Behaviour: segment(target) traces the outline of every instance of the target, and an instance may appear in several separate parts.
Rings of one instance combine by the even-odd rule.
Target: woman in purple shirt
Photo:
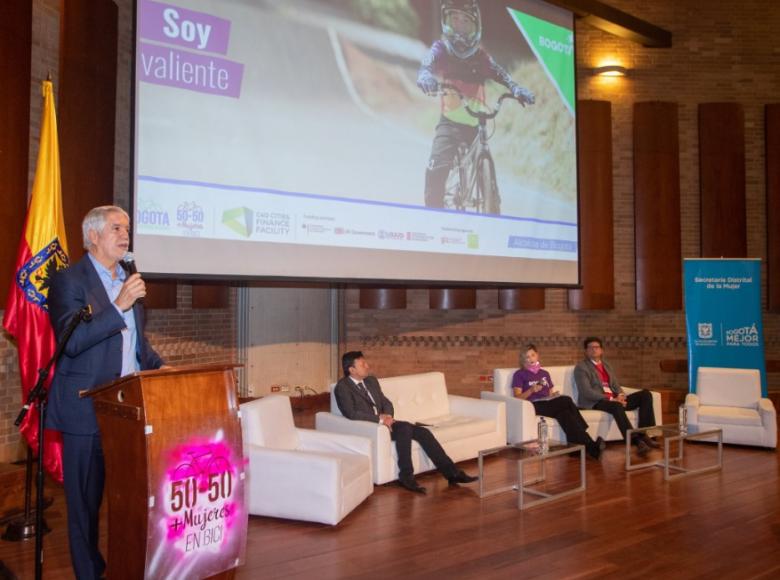
[[[599,459],[605,447],[604,440],[599,436],[595,442],[587,432],[588,424],[582,417],[572,398],[560,394],[553,389],[554,385],[548,372],[540,367],[538,351],[535,345],[529,344],[525,348],[521,357],[523,366],[513,376],[512,387],[514,395],[519,398],[527,400],[533,404],[537,415],[541,415],[556,419],[566,435],[568,442],[584,445],[588,454],[595,459]]]

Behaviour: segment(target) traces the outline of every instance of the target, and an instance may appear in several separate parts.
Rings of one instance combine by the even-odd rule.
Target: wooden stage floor
[[[588,460],[586,492],[519,513],[513,491],[479,500],[476,484],[450,488],[439,475],[429,474],[418,478],[428,489],[427,497],[411,493],[392,485],[376,487],[375,493],[336,527],[260,517],[250,517],[246,565],[237,572],[238,579],[423,578],[780,578],[780,490],[778,454],[773,451],[727,446],[724,450],[724,470],[667,483],[660,468],[626,474],[622,444],[612,442],[600,462]],[[45,537],[44,579],[72,579],[67,549],[64,497],[61,489],[48,488],[55,500],[45,516],[53,531]],[[15,543],[1,541],[0,560],[20,578],[33,578],[33,542]],[[577,460],[566,459],[553,466],[549,475],[564,479],[577,476]],[[497,458],[487,464],[490,477],[499,482],[509,470],[506,462]],[[690,446],[690,458],[703,460],[714,453],[714,445],[698,444]],[[460,464],[471,473],[476,472],[476,461]]]

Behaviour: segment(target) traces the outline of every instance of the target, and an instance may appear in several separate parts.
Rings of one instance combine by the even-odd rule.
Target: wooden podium
[[[106,465],[106,491],[109,513],[107,576],[113,580],[147,578],[232,578],[235,568],[244,562],[248,517],[244,500],[244,464],[234,365],[195,365],[135,373],[80,395],[92,398],[100,429]]]

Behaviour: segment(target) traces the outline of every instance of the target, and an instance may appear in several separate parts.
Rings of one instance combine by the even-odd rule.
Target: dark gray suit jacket
[[[67,433],[82,435],[98,433],[98,427],[91,398],[79,398],[79,391],[90,389],[120,377],[122,362],[122,339],[121,332],[125,325],[124,319],[110,301],[99,276],[86,254],[79,262],[54,274],[48,296],[49,312],[55,335],[59,337],[75,313],[88,304],[92,306],[92,317],[77,326],[57,364],[50,392],[46,426]],[[137,302],[133,307],[137,332],[137,354],[141,370],[159,368],[164,362],[149,344],[144,333],[145,321],[143,305]]]
[[[360,390],[350,377],[344,377],[339,380],[335,388],[335,396],[338,407],[344,417],[353,420],[360,420],[378,423],[380,414],[393,415],[394,411],[392,402],[384,396],[378,381],[375,376],[368,376],[363,382],[376,403],[377,410],[374,412],[374,405],[368,396]]]
[[[591,409],[600,401],[604,399],[604,393],[600,376],[593,363],[590,359],[586,358],[577,364],[574,370],[574,378],[578,393],[578,407],[586,409]],[[622,391],[616,378],[616,374],[609,363],[603,359],[602,360],[604,367],[610,378],[610,388],[616,396],[622,392]]]

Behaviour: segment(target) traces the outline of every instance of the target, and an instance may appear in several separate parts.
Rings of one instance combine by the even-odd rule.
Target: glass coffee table
[[[631,429],[627,431],[625,446],[625,467],[627,472],[650,467],[660,467],[664,469],[664,480],[669,481],[692,475],[722,469],[722,455],[723,445],[721,429],[714,429],[693,433],[680,429],[677,423],[650,427]],[[643,433],[649,436],[661,436],[663,440],[663,456],[662,461],[649,461],[638,463],[631,463],[631,438],[633,433]],[[685,459],[685,442],[703,439],[717,442],[716,462],[697,467],[684,467],[683,463]],[[676,453],[672,455],[672,445],[676,443]]]
[[[586,489],[585,468],[585,447],[581,445],[550,441],[548,451],[541,454],[541,447],[538,440],[531,440],[511,445],[507,445],[480,451],[478,455],[479,485],[479,497],[484,498],[508,491],[517,491],[517,507],[521,510],[582,492]],[[546,465],[548,460],[573,454],[579,454],[579,481],[576,487],[566,489],[552,493],[533,488],[539,484],[548,481],[548,471]],[[511,461],[516,461],[516,470],[513,483],[486,490],[484,464],[484,459],[492,455],[500,455]],[[533,463],[539,463],[539,474],[531,480],[525,480],[526,468]],[[526,494],[541,498],[529,501],[525,499]]]

